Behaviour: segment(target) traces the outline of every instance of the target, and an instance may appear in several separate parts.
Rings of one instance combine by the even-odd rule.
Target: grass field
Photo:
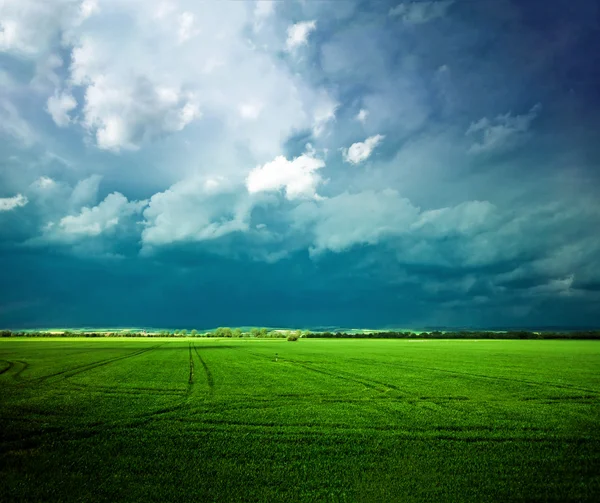
[[[388,502],[423,501],[600,501],[600,341],[433,341],[381,340],[180,340],[154,339],[46,340],[0,340],[0,501],[311,501]]]

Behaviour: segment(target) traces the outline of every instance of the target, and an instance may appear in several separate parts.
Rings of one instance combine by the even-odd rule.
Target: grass
[[[67,340],[0,340],[0,501],[404,501],[600,501],[600,341],[516,341],[301,340],[292,344],[284,340],[131,339]]]

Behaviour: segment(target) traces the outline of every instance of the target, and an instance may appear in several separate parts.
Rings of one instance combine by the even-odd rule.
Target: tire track
[[[18,381],[22,381],[21,375],[29,366],[28,362],[14,360],[16,361],[7,361],[9,366],[1,371],[0,375],[6,374],[6,376],[10,377],[14,380]]]
[[[401,393],[401,389],[394,385],[372,379],[359,378],[354,374],[342,371],[331,372],[318,367],[294,360],[289,359],[279,356],[279,359],[313,372],[329,376],[335,378],[356,383],[380,393],[386,393],[390,391]],[[263,358],[270,360],[272,359],[268,356],[243,349],[235,348],[241,351]]]
[[[3,374],[8,372],[13,368],[14,364],[12,361],[4,360],[2,360],[8,363],[8,367],[5,368],[0,371],[0,375],[4,375]]]
[[[21,375],[29,366],[30,365],[26,362],[22,361],[16,361],[14,362],[15,366],[19,366],[18,370],[12,375],[13,379],[18,381],[22,381]]]
[[[155,349],[165,344],[163,343],[131,353],[121,356],[114,357],[83,365],[37,378],[33,379],[27,381],[27,384],[45,382],[50,379],[55,377],[59,377],[63,379],[67,379],[79,374],[119,361],[138,356]]]
[[[197,349],[195,345],[193,345],[193,348],[199,360],[203,367],[204,371],[205,372],[210,393],[214,392],[213,391],[214,385],[214,379],[210,370],[208,366],[201,356]]]
[[[460,376],[465,376],[468,378],[474,378],[523,384],[533,385],[543,387],[551,387],[555,388],[580,391],[597,395],[600,391],[581,387],[574,385],[535,381],[531,380],[507,377],[487,375],[461,371],[444,369],[433,367],[429,367],[417,365],[412,365],[404,363],[390,362],[380,363],[382,364],[397,367],[422,371],[423,370],[432,371]]]
[[[188,388],[188,392],[191,391],[191,387],[193,386],[194,382],[194,365],[192,351],[192,346],[191,341],[188,346],[189,354],[189,371]]]

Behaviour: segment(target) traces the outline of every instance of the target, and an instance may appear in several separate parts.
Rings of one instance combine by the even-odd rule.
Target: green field
[[[0,340],[0,501],[318,501],[381,502],[430,501],[600,501],[600,341],[298,340],[106,339],[94,340]]]

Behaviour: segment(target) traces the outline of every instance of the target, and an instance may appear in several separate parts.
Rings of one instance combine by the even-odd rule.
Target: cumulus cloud
[[[195,101],[193,94],[178,89],[159,86],[147,79],[141,77],[135,81],[120,84],[103,75],[89,76],[90,82],[86,90],[84,112],[84,125],[95,134],[98,147],[108,150],[118,151],[122,149],[136,150],[143,142],[158,138],[164,134],[180,131],[193,121],[201,116],[198,104]]]
[[[178,182],[165,191],[152,195],[143,214],[145,227],[142,233],[142,242],[146,250],[154,246],[184,241],[210,241],[231,233],[248,229],[251,206],[249,199],[239,196],[239,188],[224,178],[218,177],[195,177]]]
[[[402,3],[390,9],[389,14],[392,17],[397,17],[407,24],[422,24],[441,17],[445,16],[448,9],[454,2],[451,0],[449,1],[419,1]]]
[[[247,102],[249,103],[244,103],[239,106],[239,112],[241,117],[245,119],[252,120],[257,119],[260,115],[261,111],[263,107],[263,104],[258,102]]]
[[[83,207],[79,214],[66,216],[60,219],[59,223],[51,223],[47,225],[46,232],[48,237],[56,239],[71,239],[83,237],[90,237],[97,236],[109,230],[114,228],[120,223],[121,219],[126,218],[135,214],[139,214],[147,202],[145,201],[129,201],[125,196],[117,192],[109,194],[101,203],[93,207]]]
[[[77,102],[70,92],[65,92],[59,93],[58,91],[47,100],[47,110],[56,124],[60,127],[65,127],[69,125],[72,120],[69,114],[77,107]]]
[[[254,12],[254,30],[257,31],[261,29],[268,18],[272,16],[275,10],[276,5],[275,0],[258,0],[255,5]]]
[[[412,223],[417,219],[419,210],[411,204],[409,200],[401,197],[395,190],[387,189],[380,192],[374,191],[366,191],[354,194],[345,193],[316,202],[306,202],[301,204],[292,211],[292,219],[296,228],[312,235],[311,255],[319,255],[325,251],[342,252],[357,244],[375,244],[384,237],[408,231]]]
[[[80,6],[80,20],[84,20],[99,12],[99,8],[97,0],[84,0]]]
[[[37,179],[30,185],[32,189],[41,191],[52,190],[57,184],[55,180],[50,177],[46,176],[42,176]]]
[[[314,20],[297,23],[288,27],[287,33],[286,48],[288,51],[292,51],[308,43],[308,38],[311,33],[316,30],[316,21]]]
[[[51,2],[46,2],[34,0],[6,0],[0,3],[0,51],[6,52],[25,57],[34,57],[47,51],[48,47],[61,30],[78,18],[79,14],[79,3],[71,0],[58,0]]]
[[[16,196],[4,198],[0,198],[0,211],[9,211],[21,207],[25,206],[28,202],[28,198],[21,194],[17,194]]]
[[[369,112],[365,109],[360,109],[355,118],[358,121],[364,124],[366,122]]]
[[[193,14],[187,11],[182,13],[179,17],[178,40],[180,44],[184,43],[198,34],[199,34],[199,30],[195,26],[195,18]]]
[[[469,147],[468,152],[472,154],[480,154],[493,152],[503,150],[515,146],[518,142],[524,138],[529,129],[532,122],[537,116],[541,108],[541,104],[536,104],[528,113],[521,115],[514,116],[510,113],[499,115],[495,118],[491,120],[485,117],[476,122],[472,123],[466,131],[466,135],[478,138],[478,140]]]
[[[136,9],[131,2],[116,0],[105,10],[92,0],[83,3],[61,0],[50,17],[45,15],[46,9],[37,9],[35,0],[22,0],[28,8],[12,9],[20,24],[34,26],[45,21],[52,26],[51,33],[39,41],[39,47],[28,56],[41,64],[46,60],[45,53],[71,49],[67,80],[55,64],[43,81],[53,85],[47,104],[48,111],[59,126],[69,125],[73,109],[80,104],[79,121],[100,149],[112,151],[137,150],[143,145],[184,130],[203,116],[216,137],[208,140],[219,157],[231,157],[233,152],[247,152],[259,163],[277,154],[290,134],[310,128],[318,136],[334,117],[337,102],[324,91],[305,82],[300,76],[279,62],[271,50],[257,50],[244,31],[253,20],[261,24],[274,14],[274,3],[258,1],[252,11],[245,3],[213,4],[209,10],[200,5],[188,4],[184,8],[172,2],[149,0],[146,9]],[[290,43],[294,48],[305,42],[316,23],[310,21],[290,28]],[[260,117],[260,129],[251,123]],[[126,28],[114,31],[115,24]],[[238,165],[249,160],[236,159]],[[92,17],[94,22],[80,21]]]
[[[252,170],[246,179],[246,186],[249,193],[253,193],[285,190],[286,198],[290,200],[304,198],[318,198],[317,187],[323,180],[317,171],[325,166],[325,162],[307,153],[291,160],[287,159],[283,156],[278,156],[273,160]]]
[[[343,156],[345,161],[352,164],[358,164],[369,158],[375,147],[379,145],[386,136],[378,134],[368,138],[363,142],[358,142],[353,144],[347,149],[343,149]]]

